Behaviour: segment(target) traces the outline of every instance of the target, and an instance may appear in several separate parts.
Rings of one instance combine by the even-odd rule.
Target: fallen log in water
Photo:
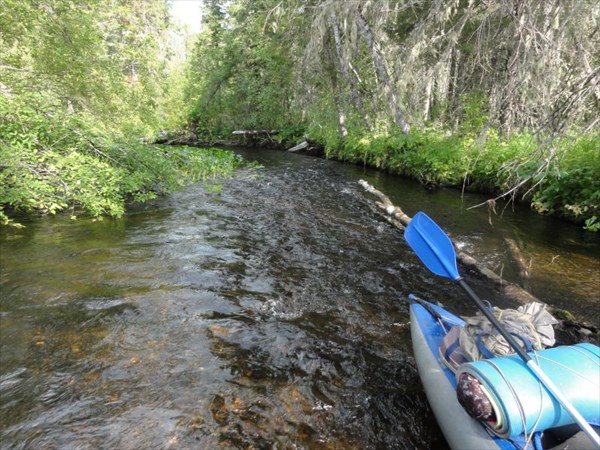
[[[316,156],[324,156],[324,148],[314,141],[305,136],[304,141],[297,145],[287,150],[289,152],[295,152],[302,151],[306,154]]]
[[[520,304],[535,302],[546,304],[518,285],[508,282],[471,256],[457,250],[457,260],[466,267],[473,270],[494,283],[506,298]],[[561,330],[570,338],[577,341],[586,341],[597,342],[600,338],[600,330],[588,324],[575,321],[573,316],[570,312],[547,305],[552,314],[561,321]],[[375,188],[363,179],[358,183],[368,192],[376,196],[379,200],[375,202],[379,209],[385,212],[385,218],[394,226],[403,231],[412,218],[392,203],[388,196]]]
[[[518,245],[513,239],[509,238],[503,238],[511,254],[512,258],[517,266],[519,270],[520,282],[521,286],[528,292],[532,292],[531,288],[529,284],[529,268],[525,262],[524,258]]]
[[[511,299],[519,303],[524,304],[533,301],[539,301],[532,295],[520,287],[512,284],[503,279],[486,266],[481,264],[473,257],[463,252],[457,251],[457,259],[464,265],[476,271],[481,275],[500,286],[506,296]],[[376,203],[378,207],[384,211],[391,220],[387,220],[402,231],[412,219],[398,207],[394,205],[388,197],[380,191],[376,189],[364,180],[360,180],[359,184],[368,192],[375,195],[380,200]]]
[[[274,147],[279,148],[280,144],[273,140],[273,136],[279,134],[279,130],[236,130],[231,133],[237,138],[242,137],[242,145],[250,147]]]
[[[269,136],[278,134],[280,132],[277,130],[236,130],[231,133],[234,135],[255,136]]]
[[[303,142],[287,150],[289,152],[294,152],[309,148],[309,144],[308,141],[303,141]]]

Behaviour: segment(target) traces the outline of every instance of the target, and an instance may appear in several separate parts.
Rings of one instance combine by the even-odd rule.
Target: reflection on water
[[[503,245],[504,236],[517,240],[531,265],[531,285],[539,297],[584,316],[593,307],[597,312],[598,240],[570,226],[538,217],[525,210],[509,211],[489,225],[487,211],[466,211],[456,191],[427,192],[412,182],[351,166],[296,155],[250,150],[244,155],[259,158],[266,168],[257,173],[241,172],[218,192],[207,192],[202,184],[131,211],[125,219],[96,222],[59,217],[34,220],[23,230],[2,230],[0,304],[0,440],[3,448],[325,448],[446,448],[420,386],[412,355],[405,298],[411,292],[441,301],[459,313],[471,311],[460,292],[444,280],[434,279],[416,260],[402,240],[401,234],[382,221],[356,182],[362,177],[390,195],[409,214],[425,209],[464,247],[514,281],[518,276]],[[473,288],[492,301],[507,306],[491,287],[472,279]]]

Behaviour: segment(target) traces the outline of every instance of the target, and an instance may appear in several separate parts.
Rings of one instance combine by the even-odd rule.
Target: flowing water
[[[237,150],[250,159],[258,159],[265,167],[257,171],[242,171],[215,188],[201,184],[133,210],[123,219],[96,221],[55,217],[33,220],[24,230],[1,230],[0,351],[0,448],[5,449],[210,449],[214,448],[301,449],[447,448],[422,392],[411,349],[407,295],[412,292],[441,302],[458,313],[473,313],[462,293],[448,281],[430,276],[404,243],[400,232],[383,220],[357,182],[362,177],[386,193],[410,215],[424,209],[453,236],[457,243],[513,281],[518,275],[502,242],[505,236],[517,240],[531,266],[531,287],[541,298],[598,325],[599,239],[572,226],[537,216],[522,208],[489,218],[486,209],[466,211],[465,207],[486,198],[447,190],[429,192],[412,182],[355,166],[273,151]],[[509,306],[487,282],[470,280],[476,292],[501,306]]]

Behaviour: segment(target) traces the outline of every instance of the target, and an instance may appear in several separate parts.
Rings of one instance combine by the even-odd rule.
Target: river
[[[386,224],[373,206],[373,200],[357,183],[361,177],[390,196],[409,216],[423,209],[450,234],[458,245],[515,282],[518,274],[503,243],[505,236],[517,240],[531,266],[531,288],[540,298],[598,326],[599,238],[574,226],[534,214],[525,207],[507,208],[502,215],[488,217],[487,209],[465,210],[486,197],[445,189],[429,192],[414,182],[361,167],[276,151],[237,149],[245,158],[259,160],[263,169],[239,171],[233,178],[207,185],[202,182],[183,191],[131,209],[124,219],[96,221],[59,216],[30,220],[24,230],[1,229],[0,328],[0,445],[2,449],[210,449],[214,448],[301,449],[447,449],[421,387],[412,354],[406,296],[411,293],[440,302],[459,314],[474,313],[464,295],[448,281],[433,277],[412,254],[399,231]],[[474,279],[469,282],[480,295],[500,306],[511,306],[488,283]]]

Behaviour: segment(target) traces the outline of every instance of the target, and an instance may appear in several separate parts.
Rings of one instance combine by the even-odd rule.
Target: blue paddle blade
[[[405,231],[404,236],[406,241],[428,269],[434,274],[454,280],[458,280],[460,276],[458,272],[454,248],[449,238],[445,233],[432,219],[422,212],[418,212],[412,219]]]

